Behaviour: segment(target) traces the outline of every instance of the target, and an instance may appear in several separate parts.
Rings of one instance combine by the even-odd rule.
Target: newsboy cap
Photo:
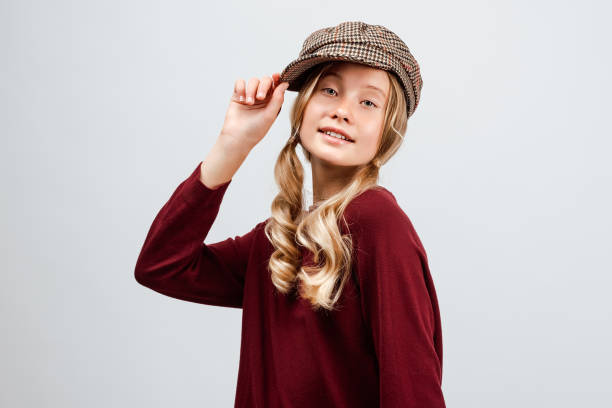
[[[392,72],[397,76],[404,89],[404,93],[407,104],[408,118],[413,114],[419,102],[422,85],[419,65],[404,42],[394,33],[382,25],[372,25],[357,21],[342,22],[336,26],[319,29],[308,36],[304,42],[298,58],[289,63],[282,72],[280,78],[282,82],[289,82],[288,91],[299,91],[312,68],[321,63],[329,61],[345,61],[363,64]]]

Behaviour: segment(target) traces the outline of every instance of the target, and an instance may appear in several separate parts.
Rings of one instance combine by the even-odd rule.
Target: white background
[[[314,30],[352,20],[387,26],[405,40],[420,64],[424,84],[421,101],[409,124],[404,146],[382,170],[380,183],[392,191],[414,224],[426,248],[440,304],[444,344],[443,389],[448,407],[603,407],[610,403],[611,326],[610,311],[612,201],[610,99],[610,7],[604,1],[528,1],[312,2],[97,1],[12,1],[0,4],[1,258],[0,406],[9,407],[233,407],[240,345],[241,310],[201,305],[168,298],[139,285],[132,276],[136,259],[155,215],[177,187],[205,157],[220,130],[235,80],[278,73],[297,56],[305,37]],[[243,234],[268,217],[270,204],[277,191],[272,166],[289,132],[288,114],[296,93],[287,91],[282,112],[266,138],[252,152],[233,179],[207,243]]]

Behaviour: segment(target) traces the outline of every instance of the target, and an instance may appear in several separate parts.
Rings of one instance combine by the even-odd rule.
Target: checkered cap
[[[413,114],[419,102],[422,85],[422,80],[418,63],[411,53],[405,43],[393,32],[381,25],[372,25],[357,21],[348,21],[338,25],[317,30],[308,36],[304,42],[298,58],[287,65],[281,74],[281,81],[289,82],[288,91],[299,91],[311,68],[320,63],[333,60],[355,62],[390,71],[396,75],[403,86],[408,108],[408,118]]]

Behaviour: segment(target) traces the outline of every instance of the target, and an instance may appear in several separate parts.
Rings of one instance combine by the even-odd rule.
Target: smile
[[[342,139],[340,135],[338,135],[330,134],[319,131],[317,132],[322,135],[325,139],[331,143],[336,144],[347,144],[354,143],[353,141]]]

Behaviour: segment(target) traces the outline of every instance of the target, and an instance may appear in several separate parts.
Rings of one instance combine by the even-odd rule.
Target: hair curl
[[[273,200],[271,206],[271,216],[264,229],[267,237],[275,249],[270,257],[268,266],[274,286],[283,294],[297,293],[309,302],[315,311],[322,308],[331,311],[335,310],[343,288],[350,275],[353,245],[350,234],[342,235],[338,223],[343,217],[344,210],[353,198],[365,191],[377,187],[380,167],[394,155],[402,143],[407,126],[407,107],[402,85],[394,74],[386,70],[392,87],[385,112],[382,136],[375,155],[370,162],[360,167],[351,180],[343,189],[320,203],[312,212],[306,212],[303,197],[304,170],[295,148],[300,144],[299,133],[305,109],[323,73],[335,65],[337,60],[316,65],[307,74],[290,112],[291,135],[277,158],[274,170],[275,180],[281,190]],[[314,266],[302,265],[301,245],[313,253]],[[305,157],[310,162],[311,154],[302,146]]]

